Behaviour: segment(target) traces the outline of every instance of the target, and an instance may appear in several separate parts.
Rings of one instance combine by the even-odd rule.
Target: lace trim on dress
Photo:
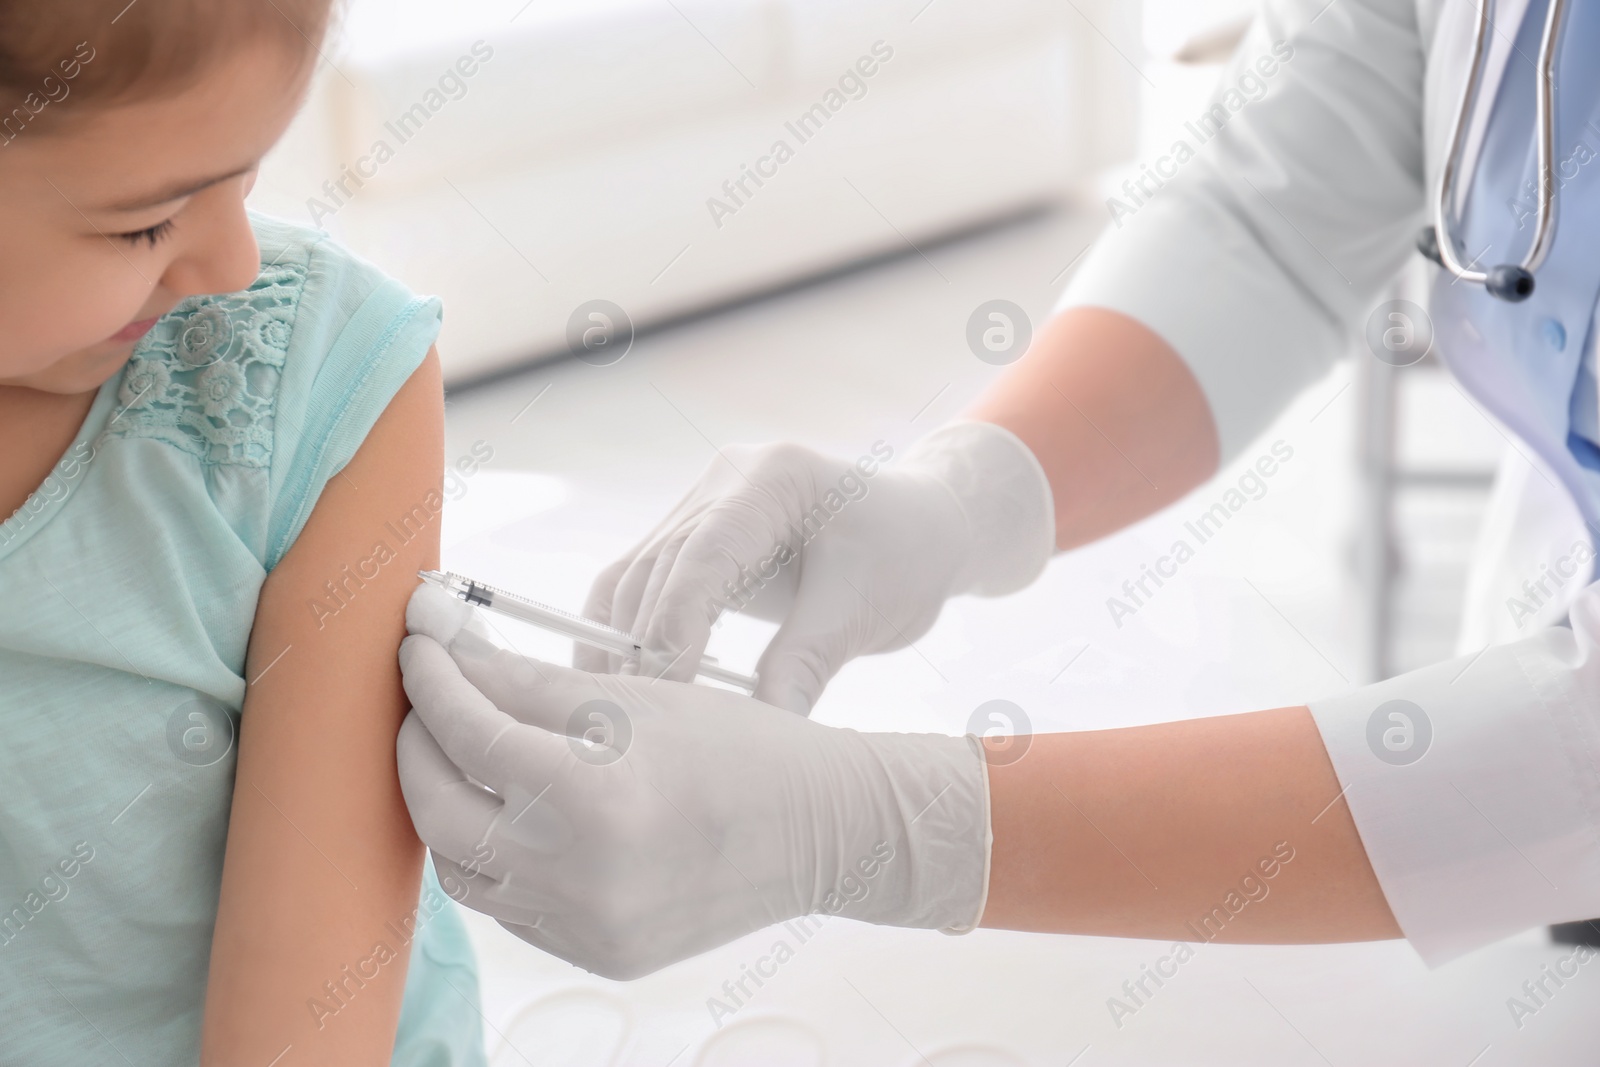
[[[119,413],[105,432],[111,437],[152,438],[174,446],[207,464],[267,468],[272,454],[276,395],[306,274],[303,265],[276,265],[266,268],[251,288],[241,293],[190,298],[161,319],[136,349],[119,385]]]

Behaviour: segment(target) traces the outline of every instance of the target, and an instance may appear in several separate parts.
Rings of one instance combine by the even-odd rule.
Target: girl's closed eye
[[[153,247],[170,234],[176,224],[171,217],[150,227],[135,231],[116,235],[119,239],[136,246],[143,242]]]

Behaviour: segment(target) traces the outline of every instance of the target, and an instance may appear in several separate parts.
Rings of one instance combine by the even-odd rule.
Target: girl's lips
[[[157,317],[132,322],[113,335],[110,339],[115,342],[132,342],[137,341],[150,331],[159,319]]]

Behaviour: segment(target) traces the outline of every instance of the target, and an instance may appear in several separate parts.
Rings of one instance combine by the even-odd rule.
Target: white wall
[[[444,296],[446,373],[457,382],[566,348],[567,319],[587,300],[611,299],[640,327],[727,301],[1059,198],[1081,177],[1130,152],[1136,136],[1139,76],[1122,54],[1138,51],[1138,6],[1106,0],[1062,6],[1050,0],[537,0],[490,0],[468,5],[360,0],[351,8],[304,114],[266,166],[252,203],[262,210],[323,227],[418,290]],[[791,161],[766,163],[765,183],[724,192],[782,139],[795,151]],[[819,101],[833,108],[824,128],[802,143],[790,124]],[[404,143],[394,123],[419,103],[435,109]],[[856,98],[834,92],[858,63],[875,69]],[[348,167],[371,175],[335,188]]]

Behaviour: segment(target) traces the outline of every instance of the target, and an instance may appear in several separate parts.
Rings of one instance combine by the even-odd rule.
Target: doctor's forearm
[[[1187,941],[1302,943],[1387,939],[1401,936],[1361,844],[1318,731],[1306,707],[1120,729],[1034,736],[1022,758],[1005,762],[1015,751],[991,747],[989,768],[993,840],[990,891],[982,923],[985,927]]]
[[[966,418],[997,424],[1014,433],[1034,452],[1050,481],[1055,501],[1057,546],[1066,550],[1106,536],[1178,499],[1214,473],[1218,465],[1217,434],[1205,396],[1187,366],[1165,341],[1140,323],[1117,312],[1083,306],[1058,313],[1039,331],[1026,355],[965,411]]]

